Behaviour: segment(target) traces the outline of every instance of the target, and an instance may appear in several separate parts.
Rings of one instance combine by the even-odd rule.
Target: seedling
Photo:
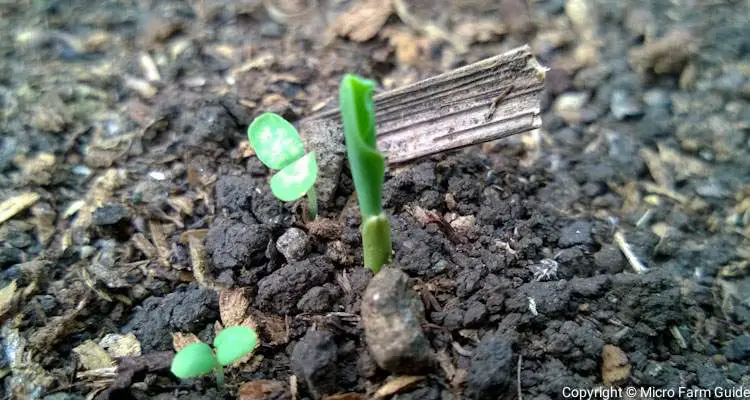
[[[374,82],[347,73],[341,81],[339,104],[343,125],[348,159],[357,195],[362,218],[361,230],[365,267],[377,273],[384,264],[390,263],[392,255],[392,244],[390,223],[382,208],[382,186],[384,182],[385,157],[376,149],[375,115],[372,97]]]
[[[223,367],[231,364],[254,350],[258,343],[257,333],[251,328],[244,326],[233,326],[224,329],[216,336],[213,343],[214,350],[208,344],[201,342],[191,343],[179,351],[173,359],[170,370],[177,377],[183,379],[193,378],[204,375],[213,371],[216,377],[217,386],[223,386],[224,380]]]
[[[308,198],[308,211],[311,218],[315,218],[317,214],[317,198],[314,185],[317,178],[318,169],[315,152],[305,153],[303,142],[295,127],[282,117],[274,113],[267,112],[257,117],[250,125],[247,132],[249,141],[260,161],[270,169],[280,170],[271,179],[270,184],[272,192],[277,198],[283,201],[294,201],[307,194]]]

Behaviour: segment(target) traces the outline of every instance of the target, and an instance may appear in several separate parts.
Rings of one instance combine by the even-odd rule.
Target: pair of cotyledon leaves
[[[217,363],[222,366],[226,366],[236,361],[257,348],[258,342],[257,332],[245,326],[233,326],[224,329],[216,336],[213,343],[216,355],[208,344],[201,342],[191,343],[177,353],[172,362],[171,370],[174,375],[182,379],[197,377],[209,373],[217,368]]]
[[[248,128],[248,139],[260,161],[269,168],[279,170],[271,179],[270,184],[273,194],[282,201],[293,201],[305,195],[315,183],[317,176],[318,169],[314,151],[304,155],[304,143],[294,126],[282,117],[274,113],[266,112],[255,119]]]

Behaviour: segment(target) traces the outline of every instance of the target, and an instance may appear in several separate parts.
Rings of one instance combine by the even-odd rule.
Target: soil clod
[[[499,394],[507,393],[513,389],[516,378],[516,364],[517,358],[514,354],[512,343],[507,337],[497,333],[491,333],[481,340],[474,351],[469,366],[466,395],[471,399],[486,400],[497,399]]]
[[[334,340],[334,335],[327,331],[310,330],[294,347],[291,358],[292,370],[315,399],[320,399],[323,395],[336,393],[336,377],[338,348]]]

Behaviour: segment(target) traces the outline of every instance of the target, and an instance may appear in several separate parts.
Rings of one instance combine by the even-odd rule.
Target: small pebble
[[[641,116],[643,112],[641,105],[635,97],[623,90],[614,90],[611,96],[610,108],[613,115],[616,119],[621,120],[631,117]]]
[[[583,109],[589,99],[589,95],[584,92],[573,92],[569,93],[565,93],[557,98],[553,106],[555,113],[563,118],[566,123],[571,124],[579,123],[583,118]]]
[[[387,267],[374,276],[366,288],[363,298],[361,310],[366,342],[370,353],[380,367],[394,373],[403,374],[415,374],[427,368],[432,353],[429,342],[423,332],[421,325],[424,318],[424,307],[419,297],[408,284],[408,276],[399,269]]]
[[[117,204],[110,205],[106,205],[96,208],[93,215],[93,224],[97,226],[104,226],[117,224],[128,217],[128,210],[124,206]]]
[[[292,227],[279,237],[276,244],[277,250],[290,262],[303,260],[309,253],[310,245],[310,241],[309,237],[305,232],[298,228]]]

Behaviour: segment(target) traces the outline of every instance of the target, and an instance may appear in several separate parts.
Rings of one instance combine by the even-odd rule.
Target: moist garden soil
[[[0,197],[13,212],[0,226],[2,341],[0,394],[12,399],[113,399],[320,398],[360,399],[380,392],[397,399],[562,398],[567,388],[590,389],[601,386],[711,389],[750,386],[749,288],[750,164],[747,2],[716,2],[693,9],[672,3],[556,2],[453,3],[419,15],[468,45],[466,49],[403,23],[392,10],[365,41],[336,17],[350,11],[350,3],[327,4],[306,18],[283,18],[252,2],[104,2],[35,2],[1,5],[2,54],[2,150],[0,154]],[[430,367],[392,374],[378,367],[365,343],[361,310],[363,292],[373,277],[361,264],[360,218],[348,169],[344,169],[334,201],[320,205],[321,217],[313,222],[304,217],[304,201],[288,204],[274,198],[268,185],[269,172],[248,149],[244,131],[255,115],[273,110],[295,121],[323,107],[336,94],[342,73],[353,72],[377,79],[386,90],[506,51],[527,41],[548,67],[542,130],[388,169],[382,198],[393,228],[394,268],[404,271],[425,312],[421,328],[429,342]],[[228,291],[248,301],[234,313],[258,327],[262,344],[242,366],[228,368],[225,390],[216,389],[213,377],[179,381],[167,371],[175,347],[188,333],[210,343],[220,322],[231,319],[221,295]],[[325,47],[320,34],[333,27]]]

